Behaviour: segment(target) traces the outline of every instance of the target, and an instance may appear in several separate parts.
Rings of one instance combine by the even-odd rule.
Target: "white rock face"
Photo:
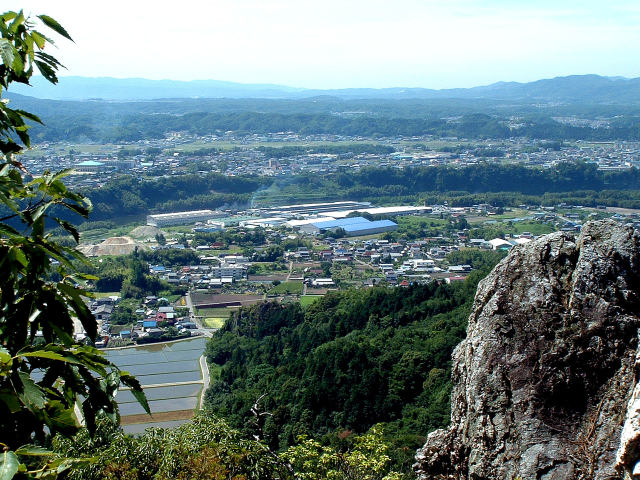
[[[632,394],[627,406],[625,422],[622,431],[619,449],[617,453],[616,464],[617,470],[625,472],[627,478],[640,478],[640,384],[636,383]],[[637,373],[640,368],[640,350],[636,355],[635,369]]]
[[[454,351],[451,427],[430,434],[424,447],[417,452],[415,469],[420,479],[572,479],[610,479],[630,477],[640,455],[640,392],[635,392],[640,367],[636,360],[640,322],[640,234],[610,221],[587,223],[579,235],[559,232],[515,248],[479,286],[469,323],[467,337]]]

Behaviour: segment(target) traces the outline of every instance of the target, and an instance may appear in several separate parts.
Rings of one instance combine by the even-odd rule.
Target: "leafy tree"
[[[382,426],[376,425],[363,435],[354,435],[354,446],[348,452],[342,452],[330,446],[325,446],[315,440],[302,437],[301,442],[283,453],[281,457],[289,462],[297,473],[296,477],[301,480],[401,480],[407,477],[399,472],[389,471],[391,459],[388,454],[389,446],[383,441]]]
[[[113,396],[121,383],[128,385],[147,411],[148,405],[137,380],[108,361],[98,350],[77,341],[73,336],[83,330],[92,342],[97,337],[97,323],[81,297],[89,295],[79,285],[83,280],[96,279],[78,272],[72,261],[88,262],[78,250],[56,242],[45,228],[56,223],[78,242],[78,230],[60,215],[65,211],[87,217],[92,204],[84,197],[67,189],[62,180],[68,172],[46,173],[33,179],[16,155],[30,145],[27,121],[42,123],[38,117],[28,112],[11,108],[5,99],[0,104],[0,200],[3,215],[0,221],[0,447],[4,448],[0,460],[0,478],[12,479],[16,474],[54,477],[72,464],[71,460],[45,449],[52,435],[75,433],[83,422],[91,432],[95,427],[96,414],[102,413],[115,420],[119,416]],[[43,50],[53,41],[35,29],[37,20],[24,17],[23,11],[0,14],[0,98],[12,82],[28,84],[35,68],[50,82],[57,83],[56,71],[62,64]],[[36,18],[45,27],[67,39],[72,38],[57,21],[45,14]]]
[[[157,233],[159,234],[156,234],[155,238],[158,244],[162,246],[166,245],[166,240],[165,236],[161,233]]]
[[[228,427],[224,421],[211,416],[199,415],[190,422],[175,429],[152,428],[139,437],[128,436],[117,430],[107,421],[101,421],[98,438],[90,438],[86,431],[82,431],[72,439],[56,438],[55,449],[68,456],[80,456],[91,455],[97,457],[95,462],[75,468],[68,477],[72,480],[102,480],[106,479],[155,480],[184,479],[247,480],[267,480],[283,477],[279,460],[271,455],[263,444],[254,440],[246,440],[236,431]]]

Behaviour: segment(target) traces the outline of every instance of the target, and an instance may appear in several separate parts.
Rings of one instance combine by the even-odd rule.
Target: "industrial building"
[[[302,225],[299,227],[302,232],[314,235],[331,231],[334,232],[342,228],[348,236],[368,235],[397,230],[398,226],[395,222],[388,220],[371,221],[362,217],[350,217],[348,218],[326,221],[321,221]]]
[[[369,235],[398,230],[398,226],[395,222],[388,220],[381,220],[377,221],[372,221],[365,223],[350,224],[343,227],[348,237],[349,236]]]
[[[209,221],[205,224],[197,225],[192,230],[193,232],[200,233],[209,233],[216,232],[224,230],[225,224],[222,222],[213,222]]]
[[[338,219],[323,221],[316,221],[300,225],[299,230],[304,233],[313,234],[318,234],[327,231],[334,231],[345,226],[364,222],[366,223],[370,221],[362,217],[349,217],[351,218]]]
[[[243,227],[260,227],[264,228],[275,227],[279,226],[285,223],[287,219],[283,217],[270,217],[268,218],[264,218],[245,220],[239,222],[239,225]]]
[[[209,210],[198,210],[194,211],[189,211],[160,214],[147,215],[147,225],[159,227],[173,225],[182,225],[200,222],[206,222],[206,221],[221,216],[220,212]]]
[[[335,218],[322,215],[322,217],[318,217],[308,218],[301,220],[288,220],[285,225],[297,229],[304,225],[320,222],[329,221],[335,220]]]
[[[356,211],[373,215],[390,215],[397,216],[419,214],[427,214],[432,213],[432,208],[424,206],[390,206],[388,207],[372,207],[353,209],[347,209],[325,212],[325,215],[336,218],[343,218]]]
[[[316,203],[278,206],[267,209],[261,209],[258,211],[261,215],[276,216],[294,216],[311,214],[315,214],[332,210],[343,210],[350,209],[354,210],[372,207],[370,202],[340,201],[338,202]]]

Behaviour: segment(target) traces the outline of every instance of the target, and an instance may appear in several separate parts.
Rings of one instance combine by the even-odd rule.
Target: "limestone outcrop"
[[[448,429],[431,432],[423,448],[418,451],[414,467],[419,479],[588,479],[632,478],[634,468],[640,457],[640,355],[638,351],[638,330],[640,326],[640,233],[611,221],[587,223],[579,234],[558,232],[515,248],[479,286],[469,321],[467,337],[454,351],[451,425]]]

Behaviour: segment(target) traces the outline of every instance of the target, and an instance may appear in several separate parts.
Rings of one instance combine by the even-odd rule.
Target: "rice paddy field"
[[[203,373],[200,359],[204,351],[206,338],[201,337],[187,340],[169,343],[155,344],[110,350],[106,350],[106,357],[121,369],[129,372],[139,380],[148,399],[152,415],[148,417],[129,390],[125,389],[119,391],[116,399],[119,406],[123,428],[127,433],[139,433],[150,427],[172,427],[188,421],[199,406],[201,394],[208,383],[208,372]]]

